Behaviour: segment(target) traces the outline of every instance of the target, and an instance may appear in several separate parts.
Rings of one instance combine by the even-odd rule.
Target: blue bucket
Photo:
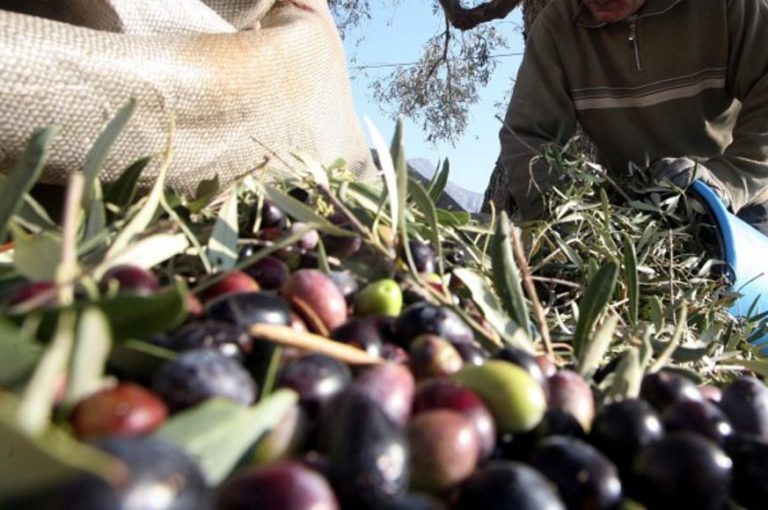
[[[737,292],[740,296],[728,310],[735,317],[749,318],[768,311],[768,238],[749,224],[729,212],[717,195],[702,181],[696,180],[690,188],[711,214],[719,239],[721,251],[720,257],[726,263],[726,273],[731,285],[730,291]],[[752,342],[756,345],[768,344],[768,330]]]

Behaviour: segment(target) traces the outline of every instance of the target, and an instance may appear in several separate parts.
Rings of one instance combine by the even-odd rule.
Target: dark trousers
[[[764,203],[762,204],[755,204],[747,206],[738,211],[737,216],[744,221],[765,235],[768,236],[768,203]]]

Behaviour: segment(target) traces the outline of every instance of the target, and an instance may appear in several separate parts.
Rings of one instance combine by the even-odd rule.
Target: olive
[[[580,374],[572,371],[563,369],[548,378],[548,409],[560,409],[573,415],[579,422],[585,431],[589,431],[594,416],[595,410],[594,400],[590,386]]]
[[[496,428],[492,416],[483,401],[472,391],[457,382],[447,378],[433,378],[422,381],[417,385],[413,403],[414,416],[422,412],[435,409],[449,409],[460,413],[470,420],[478,436],[480,448],[479,457],[484,460],[493,452],[496,441]]]
[[[665,408],[674,402],[682,400],[701,400],[704,398],[701,392],[694,382],[684,376],[674,372],[661,370],[657,372],[650,373],[645,375],[642,380],[640,393],[640,397],[647,401],[659,412],[663,412]]]
[[[207,303],[206,308],[206,315],[212,319],[231,323],[245,329],[254,324],[291,325],[291,310],[285,300],[273,294],[265,292],[246,292],[226,295]]]
[[[284,261],[274,256],[266,256],[247,266],[243,270],[256,281],[261,288],[265,290],[279,290],[287,279],[290,274],[290,269]]]
[[[203,302],[210,301],[221,296],[242,292],[256,292],[260,290],[258,283],[250,276],[246,272],[234,270],[221,274],[214,275],[212,278],[216,278],[216,281],[204,289],[200,296]]]
[[[423,378],[449,375],[455,373],[462,367],[463,363],[461,356],[454,346],[438,336],[430,334],[423,334],[415,338],[411,343],[409,350],[409,365],[416,378]]]
[[[522,368],[514,364],[501,360],[489,360],[482,366],[466,365],[451,377],[476,392],[488,407],[494,418],[499,433],[513,433],[531,430],[540,422],[546,409],[546,399],[542,387]]]
[[[122,383],[113,387],[100,390],[79,401],[74,408],[70,417],[70,422],[76,436],[80,438],[87,438],[111,436],[135,436],[147,433],[156,428],[165,421],[168,412],[166,406],[159,396],[140,386],[132,383]]]
[[[299,394],[300,403],[311,419],[318,418],[322,410],[332,398],[345,388],[352,378],[349,367],[331,356],[313,353],[304,355],[281,367],[276,379],[276,386],[291,388]]]
[[[505,346],[494,354],[493,358],[507,361],[515,364],[525,369],[547,392],[548,379],[541,367],[535,355],[521,348],[510,346]]]
[[[158,343],[163,347],[180,352],[197,349],[210,349],[219,351],[226,356],[240,361],[252,348],[252,338],[240,328],[234,324],[227,322],[206,319],[191,321],[183,325],[165,337]]]
[[[730,421],[737,434],[754,436],[768,442],[768,387],[758,379],[751,377],[740,377],[729,384],[723,392],[719,405]]]
[[[572,437],[554,436],[543,440],[535,449],[530,460],[531,465],[542,473],[557,486],[561,497],[569,509],[617,509],[623,500],[622,486],[616,468],[609,459],[588,443]]]
[[[410,416],[415,386],[414,376],[404,365],[393,363],[385,363],[368,368],[359,374],[353,382],[353,386],[359,389],[377,402],[392,421],[401,426],[405,424]]]
[[[529,465],[518,462],[508,461],[492,461],[477,469],[462,485],[455,509],[460,510],[506,510],[510,509],[521,510],[565,510],[565,506],[559,496],[556,487],[541,473]]]
[[[355,276],[350,271],[330,271],[328,275],[341,291],[344,296],[347,303],[352,304],[355,296],[359,289],[359,284]]]
[[[252,468],[240,473],[223,485],[217,499],[217,510],[247,510],[256,508],[263,510],[338,510],[339,506],[333,491],[328,482],[322,475],[298,462],[286,460]]]
[[[56,284],[52,281],[43,280],[39,281],[27,282],[13,288],[5,299],[5,303],[9,306],[14,306],[26,302],[35,302],[39,308],[56,307],[58,303],[58,297],[56,293]]]
[[[354,313],[359,316],[380,315],[395,317],[401,313],[403,302],[403,295],[399,285],[393,279],[385,278],[370,283],[360,290],[354,300]]]
[[[660,417],[652,406],[644,400],[631,398],[608,403],[599,408],[595,416],[589,435],[589,441],[614,462],[622,475],[629,473],[635,456],[642,448],[658,440],[663,436],[664,432]]]
[[[470,475],[475,469],[479,455],[479,440],[472,423],[460,413],[446,409],[435,409],[418,414],[409,423],[407,429],[408,442],[411,452],[411,489],[438,493],[458,484]]]
[[[59,510],[63,507],[62,502],[76,502],[78,510],[108,510],[121,508],[136,508],[123,506],[120,495],[104,478],[91,474],[80,474],[75,477],[60,481],[49,486],[39,487],[32,493],[26,491],[19,495],[10,496],[0,494],[0,508],[8,510]],[[154,506],[153,509],[161,507]]]
[[[768,443],[753,436],[743,435],[734,435],[726,438],[724,449],[733,462],[731,493],[734,499],[742,506],[751,510],[764,508],[768,497]]]
[[[347,306],[344,296],[336,284],[326,274],[314,269],[300,269],[291,274],[283,285],[281,292],[286,301],[302,316],[312,314],[321,321],[327,330],[332,330],[347,321]],[[313,320],[309,320],[307,324],[312,324]]]
[[[166,441],[150,436],[133,438],[115,437],[96,440],[93,444],[124,463],[131,475],[126,484],[120,487],[119,492],[120,505],[112,508],[131,509],[173,510],[190,509],[208,510],[213,508],[213,498],[201,471],[197,464],[178,447]]]
[[[390,419],[379,404],[358,388],[350,387],[337,397],[334,407],[329,450],[329,478],[343,508],[377,508],[388,500],[401,496],[406,492],[409,478],[409,451],[407,441],[401,428]]]
[[[102,276],[99,282],[100,289],[104,292],[108,290],[111,285],[116,285],[118,292],[142,296],[148,296],[157,292],[160,287],[158,279],[152,272],[136,266],[126,264],[112,267]]]
[[[454,347],[460,355],[465,364],[480,365],[484,364],[486,360],[490,357],[487,352],[475,343],[452,343]]]
[[[633,464],[638,486],[634,497],[650,508],[665,508],[707,510],[723,509],[728,498],[731,477],[732,461],[723,451],[710,441],[699,435],[689,432],[674,432],[647,446],[640,451]]]
[[[382,354],[382,345],[383,341],[381,329],[375,317],[351,317],[347,321],[330,332],[329,338],[355,346],[365,351],[372,356],[380,357]]]
[[[255,400],[257,391],[255,382],[244,368],[237,362],[215,351],[209,350],[193,350],[182,353],[173,360],[166,362],[154,375],[152,389],[163,398],[171,411],[176,411],[190,407],[211,397],[223,397],[245,405],[251,405]]]
[[[416,239],[411,239],[409,242],[409,247],[416,270],[421,273],[434,273],[436,270],[436,256],[434,248],[428,244]]]
[[[723,444],[724,440],[734,432],[730,422],[724,413],[713,403],[707,400],[699,401],[681,401],[668,406],[662,416],[662,420],[665,430],[669,432],[686,430],[697,433],[718,444]]]
[[[472,330],[457,314],[447,307],[435,305],[422,301],[406,307],[397,318],[394,325],[395,339],[398,345],[407,348],[412,340],[419,335],[429,333],[439,336],[451,343],[473,343],[474,337]]]

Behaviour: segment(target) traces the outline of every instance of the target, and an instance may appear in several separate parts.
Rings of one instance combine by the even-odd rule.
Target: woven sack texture
[[[53,144],[43,182],[64,183],[69,173],[82,166],[88,151],[109,120],[133,97],[138,101],[135,114],[113,148],[100,177],[109,183],[127,166],[141,157],[160,154],[167,142],[170,113],[175,117],[174,152],[167,183],[183,193],[192,194],[200,181],[217,175],[223,184],[244,174],[296,163],[293,152],[302,151],[325,165],[342,156],[352,171],[366,179],[376,172],[354,108],[342,44],[325,0],[0,0],[0,168],[8,168],[20,155],[34,130],[51,124],[62,127]],[[157,175],[159,157],[144,173],[141,184],[148,187]]]

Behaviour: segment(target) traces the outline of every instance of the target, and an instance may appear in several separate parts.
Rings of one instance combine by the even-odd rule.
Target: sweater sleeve
[[[517,79],[500,134],[501,152],[485,198],[486,206],[491,199],[499,209],[511,210],[513,203],[524,220],[540,217],[544,214],[544,204],[541,193],[550,187],[556,178],[543,161],[535,159],[548,143],[565,141],[574,133],[576,122],[576,114],[563,71],[563,67],[552,35],[544,23],[534,23],[527,42],[523,59],[517,75]]]
[[[709,159],[705,164],[723,183],[729,194],[733,210],[737,211],[747,205],[762,203],[768,201],[768,53],[766,49],[765,31],[768,26],[768,2],[764,0],[726,0],[728,4],[729,55],[727,85],[734,95],[742,104],[733,132],[732,142],[721,155]]]

